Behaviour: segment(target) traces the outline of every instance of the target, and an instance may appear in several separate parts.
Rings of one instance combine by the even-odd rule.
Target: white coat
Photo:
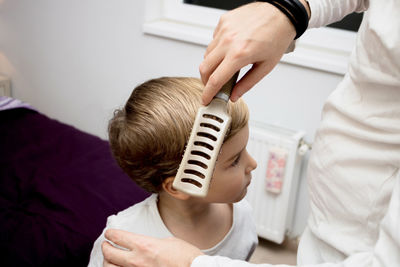
[[[310,197],[310,214],[307,227],[302,237],[298,252],[298,266],[349,267],[400,266],[400,80],[400,0],[310,0],[311,18],[308,27],[319,27],[338,20],[354,11],[366,11],[357,36],[356,45],[351,56],[348,72],[338,87],[328,98],[323,110],[321,124],[317,132],[309,164],[307,177]],[[222,257],[199,256],[192,263],[192,267],[218,266],[241,267],[255,265]],[[269,264],[256,265],[267,267]]]

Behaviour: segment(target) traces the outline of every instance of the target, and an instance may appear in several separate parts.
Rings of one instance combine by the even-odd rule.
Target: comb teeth
[[[174,188],[181,191],[194,196],[203,197],[207,195],[209,184],[214,170],[215,164],[217,158],[224,138],[231,119],[226,110],[226,102],[219,99],[214,99],[208,106],[200,108],[197,114],[191,134],[181,163],[173,183]]]
[[[219,152],[221,147],[227,130],[231,122],[231,118],[227,112],[227,104],[229,97],[239,75],[239,71],[233,75],[229,81],[225,83],[217,94],[208,106],[200,108],[197,113],[193,128],[190,135],[180,166],[173,182],[173,187],[178,190],[193,196],[200,197],[204,197],[207,195],[209,186]]]

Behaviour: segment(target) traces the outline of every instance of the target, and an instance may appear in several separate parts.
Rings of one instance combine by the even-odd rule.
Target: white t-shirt
[[[103,266],[103,255],[101,249],[101,244],[105,241],[104,232],[111,228],[123,230],[139,234],[160,238],[170,237],[173,236],[167,228],[162,220],[157,207],[158,194],[153,194],[145,200],[122,211],[117,214],[108,217],[106,227],[102,233],[95,242],[90,257],[90,261],[88,266]],[[245,260],[249,259],[258,243],[255,225],[252,219],[252,212],[251,207],[247,201],[244,199],[237,203],[233,204],[233,222],[231,228],[224,238],[217,244],[213,247],[202,251],[208,255],[220,255],[235,259]]]
[[[310,200],[310,216],[298,250],[298,266],[351,267],[400,267],[400,80],[400,0],[309,0],[311,11],[310,27],[319,27],[338,20],[354,11],[366,11],[357,36],[356,45],[350,58],[349,69],[343,80],[329,97],[324,106],[321,123],[315,138],[307,172]],[[222,266],[237,267],[254,266],[245,262],[231,260],[225,257],[199,256],[194,261],[191,267],[203,267]],[[259,265],[266,267],[270,264]]]

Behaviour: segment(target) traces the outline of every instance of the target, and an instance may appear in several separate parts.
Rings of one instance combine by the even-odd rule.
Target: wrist
[[[307,28],[310,15],[310,10],[308,4],[306,0],[262,0],[261,2],[265,2],[271,4],[286,16],[294,27],[296,31],[296,35],[294,39],[299,38],[304,32]]]
[[[311,10],[309,4],[307,0],[299,0],[303,5],[307,12],[308,16],[308,20],[310,20],[311,16]]]

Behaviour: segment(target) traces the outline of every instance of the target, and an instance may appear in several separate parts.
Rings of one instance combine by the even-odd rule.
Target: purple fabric
[[[107,142],[52,119],[32,110],[17,108],[0,112],[0,246],[2,266],[86,266],[93,243],[104,227],[108,216],[139,202],[149,195],[128,178],[117,165],[111,155]]]

